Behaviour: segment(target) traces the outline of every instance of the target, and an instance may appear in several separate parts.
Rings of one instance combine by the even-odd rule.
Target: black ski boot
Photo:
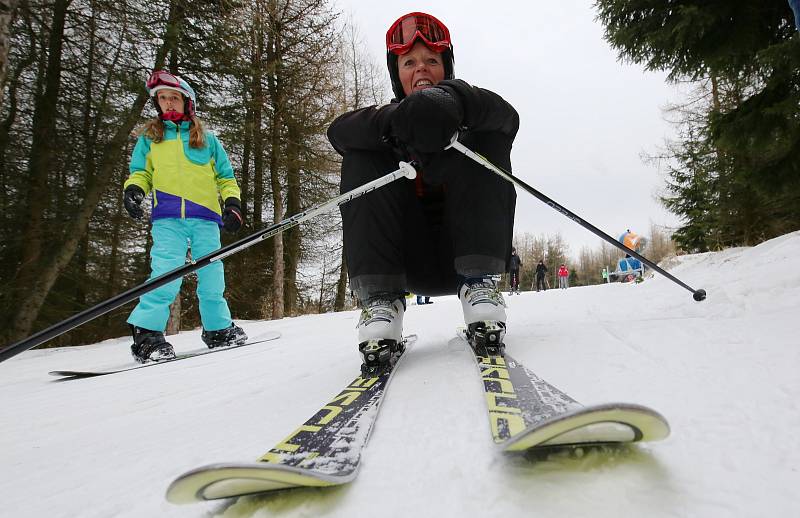
[[[162,361],[173,359],[176,357],[174,350],[171,344],[166,341],[162,332],[149,330],[131,325],[131,328],[134,342],[131,346],[132,357],[139,363],[143,363]]]
[[[206,345],[211,349],[219,347],[223,347],[243,345],[246,343],[248,338],[243,329],[233,323],[229,327],[221,330],[209,331],[203,330],[201,338]]]

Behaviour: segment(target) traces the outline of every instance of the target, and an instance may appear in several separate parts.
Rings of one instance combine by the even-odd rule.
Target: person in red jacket
[[[569,271],[566,267],[565,264],[561,264],[559,269],[557,273],[559,281],[559,288],[564,289],[568,288],[569,280],[568,282],[569,276]]]

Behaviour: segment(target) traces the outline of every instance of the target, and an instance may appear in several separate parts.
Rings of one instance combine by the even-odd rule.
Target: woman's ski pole
[[[456,134],[446,149],[453,148],[510,182],[518,186],[549,206],[593,233],[607,242],[639,260],[654,270],[691,292],[695,301],[703,301],[706,297],[706,291],[702,289],[695,290],[656,264],[632,249],[619,242],[589,223],[585,221],[550,198],[521,180],[513,176],[508,172],[493,164],[484,157],[468,148],[456,140],[458,135]]]

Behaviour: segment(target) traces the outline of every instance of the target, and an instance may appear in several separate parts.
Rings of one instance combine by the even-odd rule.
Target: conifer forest
[[[165,69],[186,79],[197,92],[199,118],[218,136],[229,156],[242,193],[243,225],[237,236],[223,234],[223,246],[338,195],[340,159],[328,143],[325,132],[334,118],[346,111],[390,100],[382,54],[377,61],[367,55],[357,27],[329,0],[0,0],[0,338],[0,344],[8,344],[144,282],[149,276],[149,225],[127,217],[121,192],[138,129],[156,114],[143,83],[152,70]],[[669,80],[684,85],[685,96],[665,113],[679,127],[678,137],[649,159],[666,165],[669,174],[663,204],[683,221],[666,239],[683,252],[698,252],[757,243],[800,228],[800,36],[787,0],[595,0],[594,6],[605,37],[621,61],[668,73]],[[316,218],[225,259],[226,297],[237,319],[263,319],[352,308],[342,251],[340,218],[335,210],[329,217]],[[49,346],[89,343],[129,333],[125,320],[134,304],[125,305],[49,342]],[[193,275],[189,275],[174,306],[172,324],[183,330],[199,326]],[[566,258],[568,244],[552,238],[525,236],[519,247],[532,262],[549,247],[551,257]],[[612,262],[609,250],[602,249],[597,264]],[[589,263],[591,251],[581,251]]]

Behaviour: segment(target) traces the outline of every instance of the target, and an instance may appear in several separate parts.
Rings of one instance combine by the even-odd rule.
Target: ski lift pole
[[[454,148],[465,155],[506,180],[518,186],[547,205],[627,254],[636,258],[656,271],[692,293],[695,301],[703,301],[706,297],[706,291],[702,289],[696,290],[634,250],[619,242],[590,223],[584,220],[520,179],[513,176],[508,172],[492,163],[480,154],[476,153],[457,141],[458,134],[456,134],[451,142],[445,149]]]
[[[27,338],[0,350],[0,363],[22,352],[26,351],[115,309],[151,291],[208,265],[238,252],[321,214],[325,213],[354,199],[379,188],[400,178],[415,179],[416,171],[412,163],[400,162],[398,169],[317,206],[306,210],[191,262],[144,283],[47,328]]]

